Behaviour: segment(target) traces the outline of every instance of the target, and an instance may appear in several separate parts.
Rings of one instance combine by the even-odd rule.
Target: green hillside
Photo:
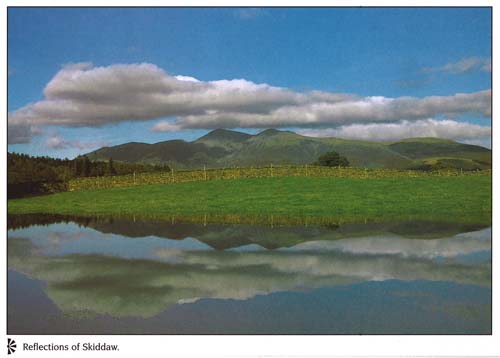
[[[105,147],[88,154],[90,159],[96,161],[112,159],[116,161],[131,162],[140,162],[154,164],[167,164],[174,168],[183,169],[207,167],[260,166],[272,164],[306,164],[314,162],[320,155],[332,150],[347,158],[352,166],[374,168],[400,168],[423,169],[461,168],[465,170],[471,170],[491,168],[491,150],[478,146],[459,143],[449,140],[433,138],[417,138],[401,140],[396,142],[375,142],[329,138],[316,138],[303,136],[289,131],[281,131],[274,129],[268,129],[258,134],[254,135],[223,129],[217,129],[192,142],[173,140],[153,144],[139,143],[128,143],[112,147]]]

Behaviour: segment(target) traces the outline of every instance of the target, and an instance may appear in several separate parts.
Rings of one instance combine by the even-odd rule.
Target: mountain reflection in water
[[[176,223],[157,221],[133,221],[125,219],[87,219],[69,218],[52,218],[52,224],[48,217],[31,218],[9,217],[8,248],[9,284],[9,334],[20,333],[35,329],[33,322],[19,322],[14,316],[22,302],[11,295],[27,285],[33,287],[42,283],[41,289],[58,310],[50,332],[57,332],[65,321],[65,330],[72,325],[66,321],[98,321],[108,316],[116,322],[138,321],[135,331],[125,327],[103,328],[101,333],[232,333],[226,316],[204,327],[184,322],[182,327],[166,327],[168,319],[151,326],[151,322],[182,309],[187,321],[190,313],[211,302],[216,302],[218,314],[224,316],[224,307],[258,305],[249,323],[241,322],[240,333],[489,333],[491,326],[491,228],[467,224],[421,222],[379,223],[312,226],[229,225],[209,223]],[[378,321],[385,314],[387,302],[376,302],[390,299],[403,306],[419,300],[419,307],[436,318],[408,326],[403,311],[390,328],[380,328],[362,318],[353,327],[342,326],[342,320],[316,325],[308,321],[317,319],[313,311],[308,317],[301,317],[304,330],[284,323],[291,318],[277,317],[278,322],[265,324],[264,316],[280,296],[295,297],[299,294],[306,311],[311,309],[304,297],[316,297],[319,293],[334,295],[325,304],[332,315],[336,313],[335,298],[349,290],[363,288],[370,297],[370,290],[363,285],[385,284],[391,287],[386,296],[374,293],[371,310],[380,310],[380,315],[371,318]],[[402,292],[426,282],[428,290],[440,286],[438,300],[428,292]],[[463,292],[462,301],[448,292]],[[432,297],[422,304],[422,294]],[[265,297],[267,304],[259,304]]]

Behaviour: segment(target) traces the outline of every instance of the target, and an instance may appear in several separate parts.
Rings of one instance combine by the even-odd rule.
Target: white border
[[[18,342],[18,350],[12,357],[32,356],[37,355],[51,357],[107,355],[137,357],[142,356],[193,357],[267,357],[276,356],[299,357],[328,356],[466,356],[500,356],[500,334],[498,300],[500,271],[498,261],[500,247],[495,240],[499,229],[493,224],[493,279],[493,336],[289,336],[78,336],[9,336]],[[1,197],[0,229],[4,233],[2,238],[6,241],[6,171],[5,154],[7,150],[6,137],[6,83],[7,79],[6,48],[6,6],[265,6],[494,6],[494,1],[405,1],[403,5],[400,1],[298,1],[276,0],[230,1],[226,0],[210,1],[184,1],[174,0],[167,3],[163,0],[122,1],[84,0],[67,1],[57,0],[47,1],[3,0],[0,6],[0,77],[2,81],[0,88],[0,110],[4,117],[1,126],[0,142],[2,150],[0,163]],[[81,342],[103,342],[120,345],[120,353],[96,353],[80,352],[76,353],[64,352],[22,352],[19,346],[24,342],[70,344]],[[499,188],[500,180],[497,173],[500,163],[496,142],[500,144],[500,129],[493,128],[493,148],[494,188]],[[6,347],[6,295],[4,289],[0,295],[1,346]],[[6,245],[4,241],[0,245],[0,286],[6,289]],[[495,90],[498,79],[497,60],[500,56],[494,44],[493,49],[494,70],[493,87],[493,104],[498,103],[498,94]],[[493,39],[500,39],[498,9],[493,8]],[[498,218],[499,197],[494,194],[494,224]],[[0,355],[4,354],[4,348],[0,348]]]

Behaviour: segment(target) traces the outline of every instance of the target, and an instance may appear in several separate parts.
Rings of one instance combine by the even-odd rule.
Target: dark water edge
[[[7,226],[9,230],[13,230],[34,225],[48,225],[56,223],[68,223],[73,222],[83,226],[99,224],[114,224],[114,230],[123,227],[137,226],[141,223],[147,225],[151,223],[164,226],[169,224],[174,225],[181,224],[206,225],[244,225],[278,227],[283,226],[291,226],[295,227],[304,226],[318,226],[336,229],[341,226],[351,225],[368,227],[370,225],[398,225],[402,231],[409,231],[417,227],[417,231],[432,231],[436,228],[447,226],[457,228],[460,232],[464,232],[491,226],[491,220],[477,221],[464,220],[460,221],[452,220],[439,220],[433,217],[417,217],[411,216],[396,218],[387,217],[378,219],[319,216],[295,216],[273,215],[227,215],[208,214],[202,215],[166,214],[156,215],[133,215],[129,214],[117,215],[77,215],[40,213],[24,214],[7,214]]]
[[[435,238],[479,230],[489,227],[492,223],[472,223],[439,221],[431,220],[375,221],[371,222],[367,221],[342,223],[338,218],[308,217],[275,217],[263,216],[244,219],[238,216],[231,217],[203,216],[173,216],[168,219],[140,218],[125,216],[85,216],[42,214],[8,214],[7,223],[8,230],[14,230],[36,226],[46,226],[59,223],[75,223],[83,227],[89,227],[103,233],[111,233],[123,235],[127,237],[142,237],[151,235],[173,239],[182,239],[192,236],[198,237],[204,233],[210,233],[217,232],[219,235],[228,228],[232,228],[232,234],[225,248],[250,244],[255,242],[254,237],[264,234],[268,236],[276,236],[282,233],[297,237],[317,238],[321,234],[327,233],[329,237],[338,239],[365,235],[390,234],[411,238]],[[219,237],[216,244],[220,244],[224,241]]]
[[[302,292],[287,292],[262,295],[243,301],[233,300],[203,299],[197,302],[177,305],[151,318],[114,318],[108,315],[96,315],[88,317],[73,317],[63,314],[52,301],[45,296],[43,283],[29,278],[9,269],[9,285],[8,334],[352,334],[491,334],[491,289],[468,285],[460,285],[444,282],[413,281],[409,282],[394,280],[379,282],[369,282],[346,286],[328,287]],[[30,303],[34,297],[37,302],[36,306]]]

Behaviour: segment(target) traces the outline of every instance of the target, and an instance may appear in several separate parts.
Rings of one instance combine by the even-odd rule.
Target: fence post
[[[273,178],[273,166],[271,162],[270,167],[271,178],[272,176]]]
[[[133,175],[133,184],[136,185],[136,173],[134,170]]]
[[[305,168],[305,175],[307,178],[308,174],[308,166],[306,163]]]
[[[206,165],[204,165],[204,179],[206,182],[207,178]]]
[[[175,182],[174,171],[173,167],[172,169],[171,167],[172,180],[173,184]]]

